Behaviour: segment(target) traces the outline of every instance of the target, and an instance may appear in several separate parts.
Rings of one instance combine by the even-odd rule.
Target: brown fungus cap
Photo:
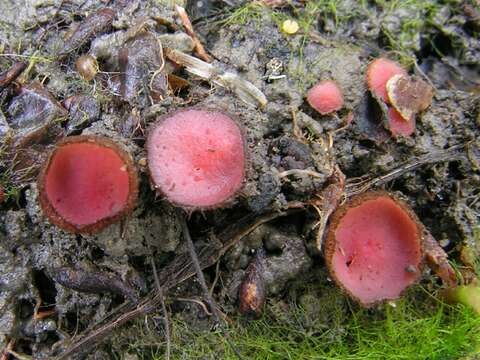
[[[39,201],[44,213],[52,223],[70,232],[77,233],[92,234],[98,232],[107,226],[120,220],[130,213],[134,207],[138,196],[138,175],[131,156],[117,144],[108,138],[88,135],[68,137],[59,142],[44,165],[38,178]]]

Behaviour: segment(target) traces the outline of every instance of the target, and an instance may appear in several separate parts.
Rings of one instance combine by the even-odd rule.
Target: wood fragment
[[[10,340],[5,348],[4,348],[0,354],[0,360],[8,360],[9,358],[10,351],[14,349],[13,348],[15,345],[15,340],[11,339],[13,340]]]
[[[264,107],[267,103],[267,98],[255,85],[250,82],[245,80],[235,72],[231,71],[227,71],[187,54],[177,50],[169,48],[165,48],[164,53],[167,58],[177,64],[184,67],[190,73],[218,85],[228,89],[235,93],[241,100],[250,105]]]
[[[444,284],[448,287],[455,287],[458,283],[458,279],[455,271],[448,261],[448,255],[438,243],[436,240],[428,230],[425,230],[424,239],[424,246],[425,258],[428,265],[440,278]]]
[[[239,309],[242,314],[247,316],[251,316],[258,319],[261,315],[266,301],[266,288],[264,274],[264,263],[265,253],[263,248],[259,248],[253,259],[252,259],[245,272],[245,276],[239,288]]]
[[[81,292],[92,293],[101,293],[108,292],[120,295],[134,303],[138,301],[138,296],[135,291],[130,285],[123,281],[119,277],[100,271],[87,271],[80,269],[75,269],[67,267],[61,267],[51,270],[54,281],[67,288]]]
[[[329,183],[318,196],[318,198],[309,202],[317,211],[319,215],[318,229],[316,236],[316,246],[319,252],[322,250],[323,239],[330,216],[336,209],[345,195],[345,176],[338,166],[336,165],[333,173],[328,182]]]
[[[51,316],[56,314],[56,310],[54,309],[49,309],[47,310],[39,311],[35,311],[34,315],[34,319],[37,320],[43,319]]]
[[[214,60],[206,51],[199,39],[194,31],[193,27],[187,13],[184,8],[176,4],[175,8],[183,24],[187,34],[191,37],[195,45],[195,50],[198,57],[207,62],[210,63]]]
[[[0,92],[8,86],[19,77],[21,73],[26,69],[27,65],[26,63],[22,62],[15,62],[9,69],[0,74]]]

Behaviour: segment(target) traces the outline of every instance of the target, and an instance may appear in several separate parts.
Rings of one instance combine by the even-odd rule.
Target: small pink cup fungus
[[[367,72],[367,84],[369,89],[375,96],[383,101],[388,104],[389,100],[386,86],[389,79],[395,75],[407,75],[407,71],[395,62],[391,60],[383,58],[378,58],[373,61],[368,65]]]
[[[405,120],[397,110],[393,107],[389,107],[387,114],[388,127],[393,137],[398,137],[399,135],[406,136],[410,136],[414,133],[415,129],[416,122],[414,117],[410,120]]]
[[[235,121],[228,116],[218,111],[212,110],[186,109],[169,114],[158,121],[150,131],[146,145],[149,170],[153,182],[158,191],[174,204],[191,209],[201,209],[216,208],[233,198],[242,186],[245,175],[245,154],[244,139],[242,131]]]
[[[355,197],[337,210],[332,216],[325,246],[325,257],[331,276],[340,287],[361,304],[367,307],[383,301],[397,299],[405,289],[417,281],[420,277],[422,262],[422,236],[423,226],[409,207],[403,202],[384,192],[368,192]]]
[[[321,114],[325,115],[341,109],[344,103],[342,91],[334,81],[330,80],[324,80],[319,83],[309,90],[307,94],[307,100],[311,107],[313,108]]]
[[[41,171],[38,181],[40,204],[44,212],[52,223],[70,232],[92,234],[119,220],[132,211],[138,195],[138,181],[137,172],[134,166],[132,157],[113,141],[105,137],[93,136],[74,136],[66,138],[57,144]]]

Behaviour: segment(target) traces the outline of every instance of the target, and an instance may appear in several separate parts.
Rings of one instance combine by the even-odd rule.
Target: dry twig
[[[165,332],[166,346],[165,355],[165,359],[168,360],[170,359],[171,348],[170,329],[167,309],[165,303],[163,288],[161,286],[158,278],[158,274],[155,263],[153,258],[150,258],[150,260],[153,272],[155,283],[157,288],[157,292],[160,299],[160,304],[162,308]]]
[[[214,60],[206,51],[199,39],[194,31],[193,27],[189,18],[184,8],[178,5],[175,5],[175,8],[185,28],[186,32],[192,39],[195,45],[195,50],[198,57],[207,62],[210,63]]]
[[[242,360],[242,357],[237,349],[230,339],[228,333],[222,324],[222,317],[214,299],[213,298],[208,289],[202,269],[192,240],[189,231],[188,226],[185,219],[185,214],[181,210],[177,209],[177,214],[181,224],[182,230],[187,246],[198,280],[203,292],[206,299],[210,307],[215,320],[219,325],[224,335],[227,342],[236,355],[238,359]]]

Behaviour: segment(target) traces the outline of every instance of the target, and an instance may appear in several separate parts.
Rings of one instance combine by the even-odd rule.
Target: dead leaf
[[[432,102],[433,96],[433,88],[426,82],[421,79],[405,75],[395,75],[389,79],[386,85],[389,100],[393,106],[401,115],[406,121],[411,120],[418,113],[428,108]]]

